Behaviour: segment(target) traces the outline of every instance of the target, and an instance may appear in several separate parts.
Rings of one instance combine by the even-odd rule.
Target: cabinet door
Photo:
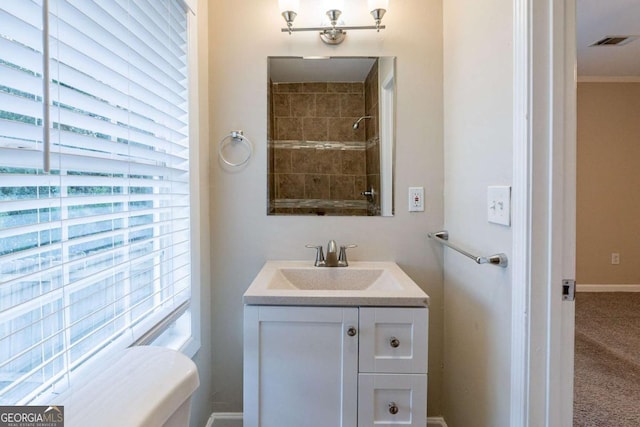
[[[244,330],[244,427],[281,427],[285,426],[326,427],[355,427],[357,422],[357,401],[358,309],[335,307],[301,307],[245,306]],[[355,335],[349,335],[349,328],[354,328]]]
[[[428,308],[410,308],[362,307],[360,311],[360,372],[393,373],[427,373],[428,321]]]
[[[426,426],[427,400],[427,374],[360,374],[359,381],[359,412],[358,427],[388,427],[399,426],[422,427]]]

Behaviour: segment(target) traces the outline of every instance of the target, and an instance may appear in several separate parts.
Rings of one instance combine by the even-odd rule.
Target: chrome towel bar
[[[449,231],[443,230],[441,231],[428,233],[428,237],[435,240],[475,261],[478,264],[490,264],[505,268],[508,266],[508,257],[503,253],[496,254],[485,257],[476,256],[448,241],[449,237]]]

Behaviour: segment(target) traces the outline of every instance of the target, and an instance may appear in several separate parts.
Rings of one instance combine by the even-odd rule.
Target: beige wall
[[[315,33],[297,33],[290,35],[279,32],[284,23],[279,13],[276,0],[236,0],[217,3],[209,9],[211,192],[212,344],[210,366],[213,371],[210,400],[214,411],[241,411],[242,404],[242,295],[267,259],[314,259],[314,254],[303,246],[308,243],[325,244],[330,239],[359,245],[349,253],[352,260],[395,260],[431,297],[429,349],[429,415],[441,415],[443,306],[441,249],[427,240],[426,233],[441,227],[443,222],[442,69],[442,19],[441,0],[407,0],[392,2],[384,19],[387,29],[377,33],[373,31],[350,31],[347,40],[341,46],[325,46]],[[267,164],[266,136],[267,130],[267,57],[271,55],[369,55],[397,57],[397,84],[396,215],[392,217],[324,217],[266,216]],[[245,168],[234,171],[224,170],[217,158],[217,143],[233,129],[242,129],[255,145],[255,155]],[[371,25],[365,0],[346,1],[345,20],[351,25]],[[425,186],[426,211],[422,213],[407,213],[408,186]],[[296,25],[316,26],[320,11],[312,15],[301,11]],[[323,3],[303,1],[305,7]]]
[[[640,270],[637,265],[640,258],[640,198],[638,194],[640,187],[640,83],[579,83],[577,95],[577,163],[577,284],[640,284]],[[620,265],[611,265],[611,256],[613,252],[620,254]]]
[[[503,252],[508,255],[512,253],[512,228],[487,223],[487,187],[491,185],[512,185],[513,64],[512,47],[513,2],[509,0],[487,0],[482,2],[463,0],[445,0],[444,5],[444,75],[445,227],[450,233],[451,241],[481,255]],[[508,427],[510,422],[511,270],[476,264],[451,250],[445,250],[444,310],[444,376],[443,381],[444,415],[449,427],[487,426]]]

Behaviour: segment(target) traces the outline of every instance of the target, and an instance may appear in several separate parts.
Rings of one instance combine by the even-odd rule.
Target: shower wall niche
[[[365,80],[356,82],[329,82],[315,81],[293,82],[270,82],[268,109],[268,187],[268,214],[313,215],[379,215],[380,202],[376,196],[380,190],[380,161],[378,111],[378,69],[376,60]],[[354,124],[358,119],[369,116],[361,120],[355,129]],[[373,196],[362,195],[369,191]]]

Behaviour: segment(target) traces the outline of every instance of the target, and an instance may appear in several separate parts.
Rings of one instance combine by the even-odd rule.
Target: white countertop
[[[244,294],[243,299],[244,304],[253,305],[283,305],[362,306],[410,306],[415,307],[428,306],[429,296],[394,262],[366,262],[358,261],[350,262],[348,267],[315,267],[312,261],[267,261]],[[307,289],[299,289],[300,283],[296,282],[296,277],[301,277]]]

